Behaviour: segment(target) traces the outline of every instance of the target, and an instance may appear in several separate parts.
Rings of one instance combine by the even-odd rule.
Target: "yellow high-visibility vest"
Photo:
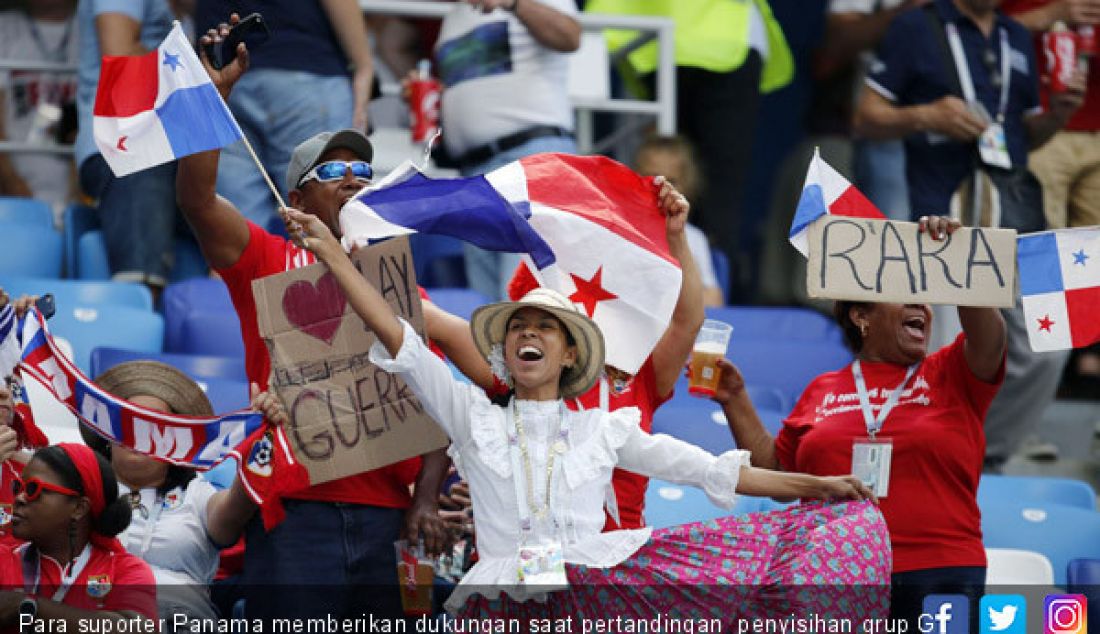
[[[584,10],[591,13],[669,17],[675,21],[675,59],[678,66],[694,67],[716,72],[727,72],[740,68],[749,53],[750,2],[754,2],[765,25],[769,51],[762,70],[760,88],[763,93],[777,90],[790,82],[794,72],[793,58],[784,36],[766,0],[589,0]],[[656,70],[658,57],[657,45],[654,40],[627,56],[631,65],[640,75]],[[614,51],[632,41],[638,35],[634,30],[608,29],[604,32],[610,50]]]

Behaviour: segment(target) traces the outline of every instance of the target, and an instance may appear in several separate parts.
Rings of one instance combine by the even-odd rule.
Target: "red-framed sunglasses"
[[[33,501],[39,498],[44,490],[46,490],[72,497],[81,497],[80,493],[72,489],[58,485],[43,481],[36,477],[32,477],[25,480],[17,476],[12,482],[12,488],[13,496],[17,496],[21,493],[25,493],[25,497],[27,501]]]

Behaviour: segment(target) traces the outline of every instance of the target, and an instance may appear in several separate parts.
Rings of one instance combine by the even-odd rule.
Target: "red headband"
[[[103,480],[98,461],[93,450],[85,445],[76,443],[61,443],[56,445],[66,453],[75,466],[79,474],[84,491],[84,495],[88,498],[91,504],[91,516],[93,520],[99,517],[107,505],[103,490]]]

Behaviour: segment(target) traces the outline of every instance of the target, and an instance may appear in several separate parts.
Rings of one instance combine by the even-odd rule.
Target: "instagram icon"
[[[1046,596],[1044,602],[1044,614],[1045,634],[1087,634],[1087,603],[1084,595],[1074,594],[1055,594]]]

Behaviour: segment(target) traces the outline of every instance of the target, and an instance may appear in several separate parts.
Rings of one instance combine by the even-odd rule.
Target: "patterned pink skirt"
[[[796,618],[846,619],[857,629],[864,619],[888,617],[891,552],[888,532],[879,509],[867,501],[833,504],[807,503],[782,510],[687,524],[654,531],[650,540],[631,557],[615,567],[604,569],[567,565],[568,589],[550,594],[547,601],[516,602],[504,595],[491,599],[478,595],[469,598],[457,619],[517,619],[526,629],[533,619],[571,620],[574,632],[582,631],[578,621],[602,622],[606,631],[637,631],[637,621],[644,620],[664,631],[686,631],[659,619],[699,621],[717,619],[724,631],[736,631],[739,620],[761,618],[783,619]]]

